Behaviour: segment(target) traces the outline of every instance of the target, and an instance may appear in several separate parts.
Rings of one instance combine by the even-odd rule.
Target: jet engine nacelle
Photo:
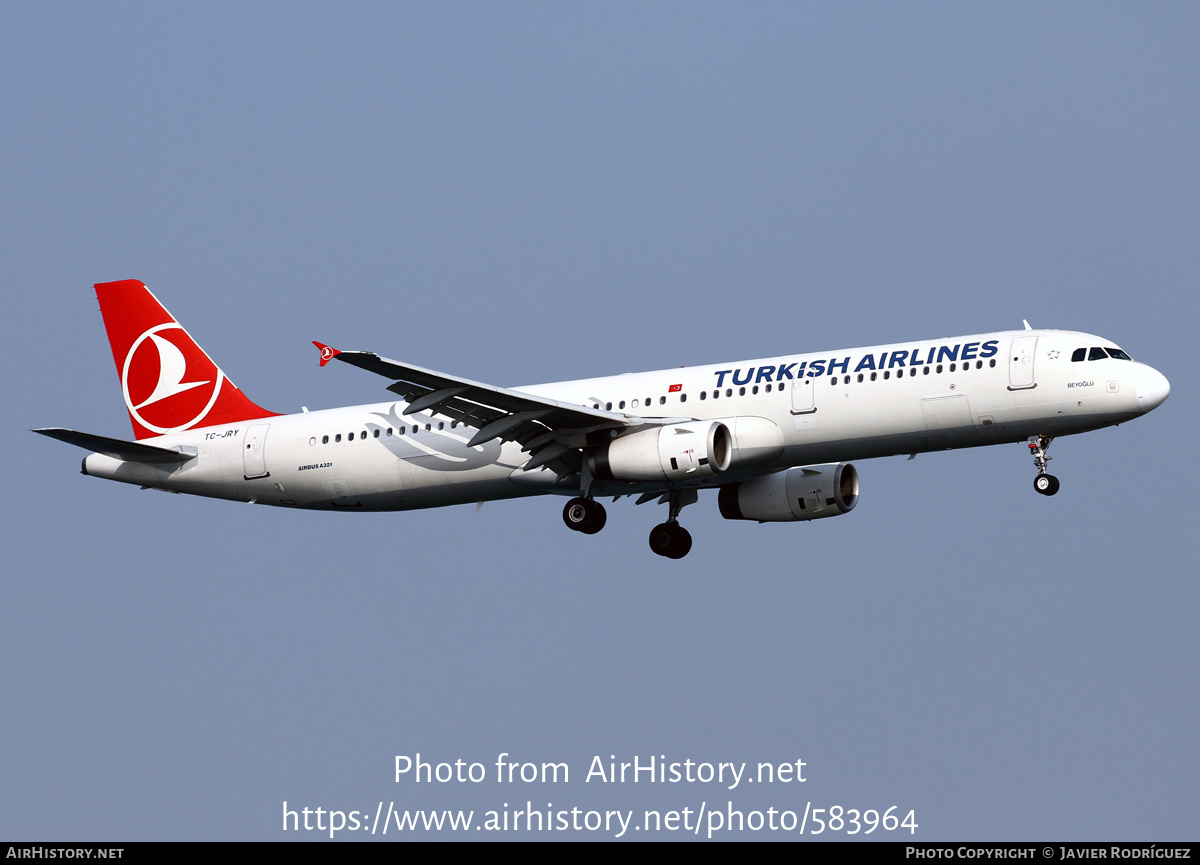
[[[784,449],[784,436],[778,425],[768,418],[755,416],[737,416],[716,419],[728,426],[733,434],[733,451],[730,468],[734,470],[744,467],[750,467],[772,462],[782,456]]]
[[[603,444],[591,456],[590,465],[593,476],[602,480],[635,481],[686,480],[710,477],[729,468],[733,451],[731,431],[724,423],[717,421],[697,421],[675,424],[670,424],[624,435]]]
[[[718,499],[721,514],[724,518],[770,522],[804,521],[845,514],[856,506],[859,494],[859,480],[857,470],[849,462],[792,468],[785,471],[721,487]]]

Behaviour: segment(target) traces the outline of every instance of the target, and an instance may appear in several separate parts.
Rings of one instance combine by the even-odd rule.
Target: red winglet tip
[[[332,347],[313,340],[313,345],[319,349],[320,353],[320,366],[323,367],[331,360],[338,355],[340,351]]]

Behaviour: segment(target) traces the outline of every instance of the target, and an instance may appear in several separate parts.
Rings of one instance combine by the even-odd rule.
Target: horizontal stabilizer
[[[132,442],[61,428],[43,428],[32,431],[84,449],[120,460],[153,464],[166,464],[183,462],[193,458],[193,455],[150,445]]]

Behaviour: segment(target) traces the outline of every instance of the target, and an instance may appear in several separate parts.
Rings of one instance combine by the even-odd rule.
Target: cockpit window
[[[1126,360],[1133,360],[1124,352],[1117,348],[1111,347],[1107,347],[1106,350],[1109,356],[1115,359]]]
[[[1087,348],[1078,348],[1072,353],[1071,360],[1073,362],[1080,362],[1085,360],[1087,352]]]
[[[1090,361],[1098,360],[1107,358],[1107,355],[1104,349],[1099,347],[1092,347],[1089,352],[1088,359]]]

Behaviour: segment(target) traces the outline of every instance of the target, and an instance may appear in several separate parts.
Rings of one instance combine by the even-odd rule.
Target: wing
[[[638,417],[587,406],[572,404],[507,388],[503,388],[387,359],[370,352],[340,351],[314,341],[321,353],[321,365],[335,359],[394,380],[387,389],[407,400],[405,415],[428,411],[477,429],[468,446],[473,447],[495,438],[518,441],[531,458],[522,467],[527,471],[547,465],[559,478],[582,470],[582,448],[611,436],[613,431],[646,425],[647,421]],[[664,419],[656,418],[651,423],[662,423]]]

